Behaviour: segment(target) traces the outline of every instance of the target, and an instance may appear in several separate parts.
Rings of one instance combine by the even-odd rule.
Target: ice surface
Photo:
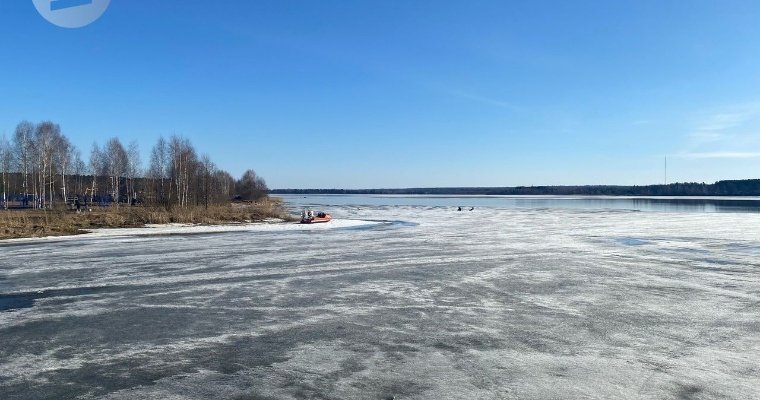
[[[351,219],[334,220],[326,223],[306,224],[284,222],[280,220],[273,219],[262,222],[219,225],[185,224],[150,224],[140,228],[108,228],[90,229],[80,236],[52,236],[37,238],[24,238],[4,240],[0,240],[0,245],[14,243],[32,243],[73,240],[80,241],[84,239],[123,237],[128,236],[177,235],[241,232],[267,232],[290,231],[306,231],[360,227],[382,223],[382,221],[374,221]]]
[[[273,224],[214,227],[166,226],[132,230],[102,230],[75,237],[0,242],[0,321],[0,399],[106,398],[111,399],[280,399],[313,398],[348,399],[395,399],[628,398],[754,398],[760,391],[760,220],[759,214],[647,213],[609,210],[491,209],[457,212],[449,208],[421,206],[343,206],[330,211],[337,220],[321,225]]]

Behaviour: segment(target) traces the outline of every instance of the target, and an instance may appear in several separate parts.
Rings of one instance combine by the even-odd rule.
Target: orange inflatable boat
[[[301,223],[309,224],[314,223],[319,223],[328,222],[332,219],[331,215],[323,212],[319,212],[313,213],[313,212],[302,216]]]

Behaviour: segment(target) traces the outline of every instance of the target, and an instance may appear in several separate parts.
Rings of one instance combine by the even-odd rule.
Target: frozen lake
[[[760,390],[760,213],[641,211],[612,207],[517,207],[475,203],[459,197],[450,203],[398,204],[392,201],[332,202],[301,196],[296,205],[341,204],[325,207],[337,220],[319,225],[273,224],[216,229],[175,227],[102,232],[71,238],[0,242],[0,399],[102,398],[107,399],[389,399],[660,398],[755,398]],[[477,206],[474,211],[455,212],[451,205]]]
[[[669,212],[731,212],[760,213],[760,197],[636,197],[614,196],[496,196],[484,195],[462,196],[440,195],[277,195],[296,207],[308,205],[383,206],[417,206],[462,207],[466,209],[472,207],[550,209],[617,210]]]

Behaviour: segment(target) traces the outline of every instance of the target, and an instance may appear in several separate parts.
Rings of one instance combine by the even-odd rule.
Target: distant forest
[[[430,188],[378,189],[279,189],[271,190],[271,194],[372,194],[427,195],[596,195],[619,196],[760,196],[760,179],[748,179],[746,180],[723,180],[711,184],[701,183],[675,183],[664,185],[627,186],[607,185],[572,186],[529,186],[507,187],[464,187]]]
[[[266,197],[268,190],[266,182],[251,169],[247,170],[240,179],[235,179],[227,172],[218,168],[207,155],[198,152],[188,139],[174,135],[167,140],[162,137],[153,145],[147,168],[141,161],[138,142],[132,142],[126,148],[116,136],[101,145],[94,143],[86,160],[62,132],[58,124],[48,121],[33,123],[24,121],[18,124],[11,138],[0,137],[0,208],[28,208],[49,209],[54,207],[90,204],[109,205],[133,205],[140,204],[162,206],[167,208],[178,207],[208,206],[212,204],[227,204],[234,199],[254,201]]]

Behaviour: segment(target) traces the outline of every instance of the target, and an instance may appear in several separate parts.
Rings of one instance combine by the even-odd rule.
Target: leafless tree
[[[207,153],[201,157],[199,168],[201,187],[204,206],[207,210],[210,202],[213,189],[213,181],[212,181],[216,171],[216,166],[210,159]]]
[[[105,172],[104,163],[104,158],[103,150],[101,150],[97,143],[93,143],[89,162],[90,166],[90,171],[92,174],[92,183],[90,191],[90,203],[94,202],[94,198],[97,188],[97,177]]]
[[[189,203],[191,180],[194,176],[197,165],[197,158],[195,150],[191,144],[187,139],[175,135],[170,138],[169,145],[169,151],[172,181],[176,196],[176,203],[181,207],[187,207]]]
[[[121,190],[121,179],[126,176],[128,165],[128,157],[127,152],[117,137],[115,137],[108,140],[104,149],[106,171],[108,174],[110,180],[111,194],[114,202],[118,205],[120,200]]]
[[[215,194],[216,192],[215,202],[221,202],[228,201],[234,197],[235,193],[235,187],[236,181],[227,171],[219,170],[214,174]]]
[[[168,173],[169,167],[169,157],[168,146],[165,139],[160,136],[156,144],[152,149],[151,154],[150,166],[148,174],[152,181],[155,188],[154,192],[156,197],[156,201],[166,205],[168,200],[166,191],[165,182],[169,175]]]
[[[251,169],[245,171],[245,172],[240,180],[237,184],[238,194],[245,200],[257,201],[266,196],[268,189],[266,183],[263,178],[259,176]]]
[[[27,121],[22,121],[17,125],[13,139],[14,143],[16,157],[19,171],[22,175],[22,188],[25,199],[35,190],[30,187],[30,174],[32,173],[34,160],[34,145],[33,140],[35,128],[31,122]]]
[[[54,161],[57,166],[61,178],[62,198],[67,202],[67,182],[66,180],[67,172],[71,167],[74,149],[69,140],[62,133],[55,138],[56,141],[54,145]]]
[[[9,177],[9,173],[13,163],[13,154],[10,143],[4,134],[0,140],[0,177],[2,180],[3,193],[2,194],[2,208],[7,210],[8,208]]]
[[[75,148],[74,152],[73,167],[73,171],[76,178],[76,181],[74,189],[77,195],[84,194],[84,176],[87,172],[87,166],[83,160],[82,161],[81,152]]]
[[[60,132],[60,126],[49,121],[45,121],[37,125],[35,131],[34,143],[36,149],[37,163],[36,167],[38,176],[40,207],[53,208],[54,190],[54,152],[56,144],[59,142]],[[46,197],[49,199],[46,204]]]
[[[137,197],[135,182],[136,178],[141,175],[141,165],[142,165],[140,157],[139,146],[136,141],[132,141],[129,145],[127,152],[127,187],[130,204],[133,204]]]

